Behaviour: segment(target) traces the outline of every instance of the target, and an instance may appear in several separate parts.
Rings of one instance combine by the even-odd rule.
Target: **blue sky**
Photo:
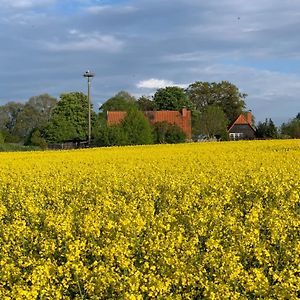
[[[141,95],[151,95],[158,88],[170,85],[178,85],[184,87],[196,81],[219,81],[226,80],[235,84],[243,92],[248,94],[246,100],[247,108],[252,110],[257,121],[272,118],[278,125],[294,117],[300,110],[300,43],[298,30],[300,26],[300,1],[296,0],[246,0],[124,0],[120,1],[90,0],[0,0],[0,43],[0,105],[12,100],[24,102],[32,96],[47,93],[56,97],[65,92],[76,91],[86,92],[87,86],[82,74],[90,68],[96,75],[92,83],[92,97],[95,109],[102,103],[121,90],[125,90],[137,97]]]

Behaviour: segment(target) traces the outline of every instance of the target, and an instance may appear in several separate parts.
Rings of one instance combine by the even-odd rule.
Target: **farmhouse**
[[[248,140],[255,139],[255,130],[253,126],[251,125],[253,124],[252,119],[252,113],[250,110],[249,112],[240,114],[228,129],[229,137],[232,140]]]
[[[183,107],[182,111],[172,111],[168,110],[158,111],[145,111],[143,112],[145,116],[152,125],[158,122],[162,122],[164,121],[170,124],[175,124],[182,129],[182,130],[186,135],[187,139],[191,139],[192,135],[191,116],[191,111]],[[126,115],[126,111],[107,111],[107,124],[110,125],[118,124],[124,119]]]

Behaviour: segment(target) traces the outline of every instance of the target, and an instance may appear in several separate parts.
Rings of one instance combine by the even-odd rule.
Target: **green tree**
[[[127,135],[124,130],[120,124],[116,125],[105,126],[98,131],[98,134],[95,139],[95,145],[98,146],[117,146],[128,145],[128,139]]]
[[[215,136],[219,136],[223,139],[226,139],[227,133],[227,119],[225,114],[221,108],[217,106],[213,105],[209,106],[208,106],[202,110],[198,117],[198,122],[194,125],[198,127],[197,128],[199,133],[204,134],[211,138]]]
[[[100,108],[100,110],[101,110],[105,113],[108,111],[127,111],[133,108],[137,108],[136,99],[127,92],[125,91],[120,91],[114,96],[106,101]]]
[[[259,122],[257,125],[256,132],[256,136],[259,138],[273,138],[273,139],[278,137],[278,131],[274,123],[271,118],[267,119],[267,117],[264,122]]]
[[[144,144],[149,144],[153,143],[152,131],[151,126],[147,119],[145,118],[144,114],[136,109],[132,109],[127,112],[127,113],[124,119],[121,123],[121,126],[125,133],[127,137],[127,141],[129,145]]]
[[[218,106],[223,110],[227,118],[229,123],[233,122],[236,118],[238,116],[242,113],[245,108],[245,99],[248,94],[241,93],[237,87],[233,84],[227,81],[223,81],[219,83],[212,83],[196,81],[195,83],[190,84],[186,91],[188,96],[190,100],[193,104],[196,110],[202,112],[206,107],[211,105]]]
[[[182,88],[175,86],[170,86],[172,87],[167,87],[159,89],[158,89],[154,95],[153,99],[155,106],[157,110],[180,110],[185,107],[186,108],[191,109],[192,105],[187,96],[185,92]]]
[[[23,111],[24,107],[24,104],[15,102],[8,102],[8,103],[0,107],[0,131],[4,134],[6,143],[7,142],[18,142],[22,139],[16,134],[15,128],[19,114]]]
[[[186,138],[185,134],[180,127],[175,124],[170,124],[165,121],[161,121],[163,122],[158,122],[153,125],[153,130],[154,142],[159,144],[166,143],[180,143],[185,142]]]
[[[144,111],[152,111],[156,110],[156,106],[154,101],[148,97],[145,96],[141,96],[137,101],[137,105],[139,110]]]
[[[0,131],[0,145],[4,144],[5,140],[3,133]]]
[[[281,127],[281,134],[282,134],[289,137],[294,138],[300,138],[300,119],[299,119],[296,117],[287,123],[283,123]]]
[[[26,145],[38,146],[39,147],[43,149],[45,149],[47,148],[47,144],[46,140],[43,136],[40,130],[38,129],[34,129],[31,133],[27,140]]]
[[[160,121],[162,122],[157,122],[153,125],[153,129],[154,143],[159,144],[167,143],[166,142],[166,135],[170,125],[165,121]]]
[[[175,124],[171,124],[169,127],[165,137],[166,143],[181,143],[185,142],[186,138],[186,136],[185,134],[180,127]]]
[[[23,142],[27,140],[29,136],[33,129],[38,128],[42,128],[46,124],[49,119],[51,111],[56,104],[56,99],[52,97],[47,94],[32,97],[24,104],[14,102],[10,102],[0,108],[0,130],[3,130],[6,134],[8,141]]]
[[[45,137],[48,142],[62,142],[71,140],[76,141],[83,141],[87,139],[88,127],[88,101],[87,96],[82,93],[76,92],[72,92],[70,93],[62,94],[59,101],[56,106],[53,110],[50,119],[45,128]],[[91,114],[92,122],[92,126],[95,120],[96,114],[92,110]]]

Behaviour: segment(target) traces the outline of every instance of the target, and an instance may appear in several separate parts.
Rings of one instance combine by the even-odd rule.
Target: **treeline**
[[[300,138],[300,113],[298,113],[295,118],[293,118],[286,123],[283,123],[280,127],[276,127],[274,123],[271,118],[266,118],[264,122],[258,122],[257,126],[256,127],[256,134],[257,138],[268,139],[276,139],[280,138],[283,139],[296,138]]]
[[[151,126],[141,111],[174,110],[180,111],[184,107],[192,110],[192,128],[194,137],[201,134],[210,137],[217,136],[225,141],[228,137],[227,128],[246,108],[245,99],[247,95],[240,92],[238,88],[230,82],[224,81],[217,83],[202,82],[198,81],[189,85],[187,89],[174,86],[158,89],[152,97],[143,96],[137,99],[125,91],[121,91],[103,103],[98,112],[92,111],[91,117],[92,129],[92,143],[96,146],[125,145],[159,143],[173,143],[182,142],[186,139],[185,135],[179,127],[165,122],[161,122]],[[59,100],[47,94],[31,97],[26,103],[10,102],[0,107],[0,144],[7,143],[36,146],[44,148],[49,144],[68,142],[80,142],[87,141],[88,125],[88,100],[85,94],[76,92],[62,94]],[[280,128],[276,128],[271,118],[257,124],[257,135],[261,138],[268,138],[289,137],[296,138],[300,136],[300,112],[296,118],[284,124]],[[107,111],[128,111],[126,117],[120,124],[108,126],[106,118]]]

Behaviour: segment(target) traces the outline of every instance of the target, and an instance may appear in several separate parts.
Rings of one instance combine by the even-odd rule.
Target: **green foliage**
[[[291,138],[300,138],[300,119],[296,117],[287,123],[283,123],[281,127],[281,132],[282,134]]]
[[[223,110],[227,118],[229,123],[233,122],[237,116],[241,114],[245,108],[245,102],[244,100],[247,95],[243,93],[241,93],[235,85],[229,82],[225,81],[218,83],[212,82],[214,83],[196,81],[196,83],[190,84],[186,91],[188,96],[190,100],[193,104],[196,110],[201,112],[211,105],[218,106]]]
[[[274,123],[270,117],[269,119],[267,119],[263,122],[259,122],[256,129],[256,136],[259,138],[278,138],[278,131]]]
[[[224,112],[223,111],[220,107],[213,105],[205,107],[200,114],[199,114],[194,122],[195,131],[199,134],[203,134],[208,136],[210,138],[217,136],[222,137],[222,139],[226,139],[227,127],[227,119]]]
[[[132,109],[128,111],[126,116],[123,121],[122,120],[121,126],[127,136],[127,140],[129,145],[145,144],[149,144],[153,143],[152,133],[151,126],[148,121],[145,117],[142,112],[141,112],[136,109]]]
[[[178,111],[185,107],[186,108],[191,109],[192,105],[187,96],[185,92],[182,88],[175,86],[171,86],[173,87],[169,87],[158,89],[153,98],[154,103],[157,110],[173,110]]]
[[[0,145],[4,144],[5,138],[2,132],[0,130]]]
[[[152,132],[151,126],[143,114],[135,108],[128,111],[126,116],[120,124],[107,126],[106,121],[102,113],[98,118],[96,124],[97,129],[95,131],[95,140],[94,145],[99,146],[130,145],[145,144],[149,144],[153,143]]]
[[[152,111],[156,110],[156,106],[154,101],[145,96],[141,96],[137,101],[138,109],[142,111]]]
[[[105,113],[108,111],[127,111],[129,110],[137,107],[136,100],[136,99],[127,92],[123,91],[121,91],[114,96],[106,101],[100,108],[100,110],[101,110]]]
[[[76,92],[64,94],[60,95],[60,100],[57,104],[52,113],[49,121],[45,129],[45,136],[47,141],[53,143],[58,142],[71,141],[82,141],[87,139],[88,125],[88,101],[87,96],[82,93]],[[91,114],[92,124],[93,124],[96,116],[94,112],[91,110]],[[92,110],[92,104],[90,109]]]
[[[168,122],[162,121],[164,122],[158,122],[153,125],[153,130],[154,142],[159,144],[166,143],[180,143],[185,142],[186,138],[186,136],[184,132],[175,124],[169,124]]]
[[[165,121],[161,121],[163,122],[156,122],[153,126],[153,131],[154,143],[159,144],[167,143],[166,142],[166,135],[170,125]]]
[[[37,146],[41,148],[41,149],[45,149],[47,148],[47,144],[46,140],[43,136],[40,130],[38,129],[36,129],[31,132],[31,133],[27,143],[26,144],[28,145]]]
[[[32,97],[24,104],[14,102],[10,102],[0,108],[0,128],[5,134],[5,138],[7,142],[25,142],[29,137],[32,131],[36,128],[42,128],[46,124],[49,119],[51,111],[56,104],[56,99],[52,97],[47,94]]]
[[[108,126],[106,125],[102,127],[97,131],[97,135],[95,136],[94,143],[95,146],[118,146],[127,145],[128,143],[128,138],[121,125],[120,124],[118,125],[114,125]]]
[[[175,124],[171,124],[173,125],[170,125],[165,137],[166,143],[181,143],[185,142],[186,138],[186,136],[184,132],[182,131],[180,127]]]
[[[8,102],[8,103],[0,107],[0,131],[4,132],[6,142],[19,142],[21,139],[16,133],[15,127],[17,122],[17,119],[19,115],[23,110],[24,108],[24,104],[19,103],[15,102]]]
[[[3,143],[5,144],[0,144],[0,152],[16,152],[23,151],[34,151],[41,150],[41,148],[37,146],[24,146],[20,144],[16,143]]]

